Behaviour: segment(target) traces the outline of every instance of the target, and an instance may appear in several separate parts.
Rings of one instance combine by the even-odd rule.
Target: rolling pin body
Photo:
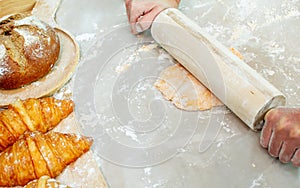
[[[209,89],[232,111],[246,124],[252,129],[257,130],[261,128],[263,119],[266,112],[272,108],[285,105],[285,98],[283,94],[243,61],[236,56],[227,48],[205,32],[194,22],[178,10],[172,8],[164,11],[159,14],[154,21],[151,28],[151,32],[154,39],[180,63],[196,77],[201,82]]]

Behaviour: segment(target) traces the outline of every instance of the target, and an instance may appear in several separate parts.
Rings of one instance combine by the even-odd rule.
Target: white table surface
[[[66,86],[71,88],[76,104],[77,116],[86,134],[92,135],[95,139],[94,150],[104,175],[111,188],[168,187],[240,187],[259,188],[300,187],[300,171],[290,164],[283,164],[268,155],[266,151],[259,144],[259,134],[252,131],[225,107],[203,112],[184,112],[177,109],[171,104],[163,99],[153,87],[153,83],[163,68],[172,64],[172,58],[156,45],[147,32],[136,37],[130,34],[123,0],[63,0],[56,17],[58,24],[73,34],[81,48],[81,58],[79,67],[71,82]],[[280,90],[287,96],[287,106],[300,107],[300,0],[278,0],[274,1],[262,0],[183,0],[180,9],[203,28],[226,46],[235,48],[241,52],[246,62]],[[155,116],[152,120],[150,113]]]

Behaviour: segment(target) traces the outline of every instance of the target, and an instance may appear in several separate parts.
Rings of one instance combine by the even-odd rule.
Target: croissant
[[[40,179],[34,180],[30,182],[26,185],[25,184],[24,188],[70,188],[69,186],[63,185],[59,182],[57,180],[53,179],[48,176],[41,176],[43,177],[38,178]]]
[[[65,167],[76,160],[83,154],[88,151],[92,144],[93,140],[89,137],[72,134],[65,134],[51,131],[45,134],[35,131],[33,132],[26,132],[10,147],[0,154],[0,186],[23,186],[32,180],[37,179],[45,175],[55,178],[57,176],[63,171]]]
[[[69,100],[59,100],[52,97],[46,97],[48,98],[36,99],[28,99],[24,101],[18,100],[14,103],[9,105],[8,108],[0,112],[0,152],[4,150],[11,145],[27,130],[32,131],[36,130],[44,133],[53,128],[63,119],[65,118],[73,111],[74,105],[73,101]]]

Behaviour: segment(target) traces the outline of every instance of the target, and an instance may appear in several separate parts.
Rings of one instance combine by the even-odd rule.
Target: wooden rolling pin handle
[[[154,21],[151,28],[151,32],[154,39],[180,63],[188,70],[209,89],[232,111],[246,124],[254,130],[259,130],[262,125],[262,121],[267,111],[275,107],[285,105],[285,96],[271,84],[267,81],[243,61],[233,54],[230,50],[204,31],[194,22],[178,10],[171,8],[160,13]]]

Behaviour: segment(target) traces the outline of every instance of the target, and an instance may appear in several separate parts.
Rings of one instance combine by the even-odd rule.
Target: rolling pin
[[[271,84],[243,61],[235,55],[227,48],[207,33],[193,21],[186,16],[177,9],[170,8],[163,11],[157,16],[152,24],[151,33],[155,41],[158,43],[172,56],[190,72],[213,93],[235,114],[247,125],[254,130],[260,130],[263,125],[263,120],[266,113],[271,109],[276,107],[285,105],[286,101],[285,96]]]

